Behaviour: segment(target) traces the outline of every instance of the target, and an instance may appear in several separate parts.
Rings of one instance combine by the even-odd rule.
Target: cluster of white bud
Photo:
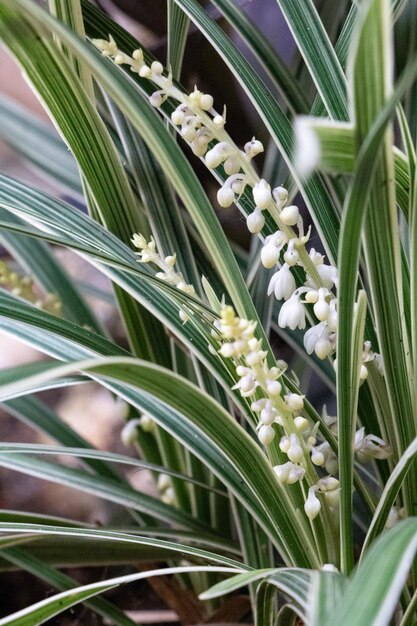
[[[174,270],[176,259],[176,255],[171,255],[164,258],[160,256],[156,249],[156,244],[152,236],[149,242],[140,234],[134,234],[132,238],[133,245],[140,251],[136,253],[140,258],[140,262],[145,263],[152,263],[162,270],[156,273],[156,277],[174,286],[181,291],[193,296],[195,295],[195,290],[193,286],[186,283],[182,273]],[[182,309],[179,314],[183,322],[189,321],[189,314]]]
[[[60,316],[62,313],[62,304],[59,298],[56,294],[48,293],[44,297],[40,297],[36,292],[33,280],[28,276],[23,276],[12,270],[6,262],[0,260],[0,285],[9,289],[11,293],[31,303],[38,308],[42,309],[54,315]]]
[[[188,144],[195,155],[203,159],[207,167],[213,171],[222,165],[227,177],[217,195],[219,205],[225,208],[231,206],[242,193],[246,185],[255,186],[258,178],[250,164],[251,160],[265,150],[262,143],[254,138],[245,144],[242,151],[234,143],[224,129],[226,121],[226,109],[220,114],[214,107],[214,97],[195,88],[191,93],[187,94],[178,89],[173,83],[171,72],[165,75],[163,66],[157,60],[147,66],[142,50],[135,50],[130,57],[119,49],[111,36],[109,40],[94,39],[93,43],[104,55],[113,59],[116,64],[126,64],[130,66],[130,70],[152,81],[158,88],[150,97],[150,103],[159,109],[168,97],[179,103],[171,115],[171,120],[181,136]],[[264,219],[256,208],[254,212],[248,219],[248,225],[253,232],[259,232],[264,224]]]
[[[164,75],[164,67],[157,61],[147,66],[142,50],[135,50],[130,57],[119,49],[111,36],[109,40],[93,40],[94,45],[117,64],[129,64],[131,71],[151,80],[158,88],[149,99],[153,106],[160,107],[168,97],[179,102],[170,119],[181,136],[211,171],[222,166],[227,177],[217,194],[219,206],[228,207],[237,201],[247,186],[251,188],[254,210],[246,217],[248,230],[255,234],[261,232],[265,224],[265,211],[269,212],[278,227],[275,233],[266,237],[261,252],[261,261],[266,269],[278,268],[269,282],[268,293],[283,301],[278,320],[279,327],[293,329],[306,327],[306,305],[310,306],[317,321],[304,335],[304,344],[308,354],[315,353],[320,360],[334,356],[336,351],[338,273],[336,267],[324,262],[324,257],[312,247],[308,253],[305,247],[310,235],[310,228],[305,235],[303,220],[297,206],[288,204],[288,191],[281,186],[272,189],[267,181],[259,178],[251,163],[253,158],[264,151],[262,143],[254,138],[240,150],[225,131],[226,109],[221,115],[215,110],[213,97],[196,89],[188,95],[173,85],[171,73]],[[280,448],[288,457],[288,462],[274,468],[278,480],[285,485],[309,478],[309,490],[304,512],[312,519],[318,515],[321,505],[318,495],[323,494],[330,507],[338,505],[338,480],[331,477],[311,481],[311,467],[321,467],[330,475],[338,471],[337,457],[327,442],[317,442],[317,425],[312,425],[300,414],[303,409],[303,397],[292,393],[283,397],[280,378],[286,366],[269,367],[261,343],[254,335],[256,323],[236,317],[231,307],[223,307],[220,319],[216,321],[213,336],[221,340],[220,355],[234,360],[239,380],[235,387],[244,398],[253,398],[251,408],[259,419],[257,430],[259,441],[267,447],[276,435],[275,423],[286,432],[280,441]],[[181,274],[173,270],[175,256],[162,258],[156,253],[154,241],[146,242],[142,236],[134,235],[133,244],[140,249],[141,261],[156,263],[162,270],[157,276],[194,295],[192,286],[186,285]],[[357,457],[383,458],[389,447],[376,437],[357,435],[355,446]],[[382,373],[381,359],[371,351],[367,341],[364,346],[361,380],[367,377],[366,363],[374,359]],[[304,270],[305,283],[298,287],[291,269],[297,266]],[[187,313],[181,311],[182,320],[188,319]]]
[[[317,444],[318,424],[312,425],[308,419],[302,415],[304,407],[304,397],[296,393],[285,393],[285,389],[280,379],[287,366],[282,361],[271,367],[267,364],[267,352],[262,349],[261,341],[255,337],[256,323],[237,317],[230,305],[222,308],[220,319],[215,322],[213,334],[220,342],[219,353],[223,358],[233,358],[239,380],[233,389],[238,389],[242,397],[251,399],[251,409],[258,419],[256,431],[260,442],[268,447],[275,438],[279,428],[286,433],[280,437],[279,449],[288,457],[288,461],[274,467],[277,480],[283,485],[291,485],[299,481],[306,480],[310,489],[305,509],[306,514],[312,519],[317,515],[320,509],[320,503],[315,494],[336,491],[338,487],[338,481],[334,478],[320,479],[315,468],[324,467],[329,474],[337,470],[337,461],[331,468],[331,460],[336,458],[327,443]],[[325,496],[329,507],[337,506],[337,498],[333,493],[333,498]],[[314,511],[312,504],[314,498]]]

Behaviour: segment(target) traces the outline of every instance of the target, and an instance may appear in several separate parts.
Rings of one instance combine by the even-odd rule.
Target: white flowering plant
[[[292,34],[298,72],[289,69],[235,0],[211,0],[210,4],[251,51],[252,65],[221,26],[194,0],[168,0],[167,59],[157,59],[135,38],[87,0],[49,0],[43,7],[31,0],[1,0],[0,36],[52,119],[60,137],[2,98],[0,135],[74,197],[83,196],[87,214],[60,198],[5,175],[0,176],[0,239],[12,260],[0,264],[0,329],[46,353],[47,360],[0,372],[0,399],[6,411],[52,437],[56,445],[0,443],[0,466],[90,493],[119,506],[121,523],[98,528],[49,515],[0,510],[0,566],[25,569],[57,588],[55,594],[0,620],[0,624],[40,624],[81,601],[108,623],[130,626],[135,623],[123,608],[97,595],[122,583],[171,574],[176,593],[161,594],[183,624],[242,620],[247,615],[259,626],[272,624],[410,626],[417,620],[417,469],[417,289],[416,50],[413,31],[417,9],[415,0],[366,0],[336,3],[277,0]],[[95,449],[36,396],[37,392],[91,381],[108,388],[124,408],[120,434],[126,455]],[[180,84],[185,46],[191,23],[209,41],[256,111],[262,140],[249,135],[241,147],[229,132],[228,105],[196,86],[191,91]],[[104,328],[95,311],[53,252],[58,246],[72,250],[110,280],[127,341],[121,344],[112,329]],[[251,240],[249,253],[226,237],[218,217],[234,204],[243,216]],[[59,570],[68,564],[126,566],[84,586]],[[155,485],[152,495],[140,492],[119,470],[120,464],[150,470]],[[81,468],[49,461],[47,454],[80,458]],[[201,166],[214,181],[216,200],[199,180]],[[278,334],[298,356],[285,359]]]

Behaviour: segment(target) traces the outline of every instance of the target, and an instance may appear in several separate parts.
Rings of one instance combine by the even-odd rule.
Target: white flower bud
[[[292,266],[296,265],[299,260],[299,255],[298,251],[293,248],[289,249],[287,249],[287,250],[284,254],[284,259],[288,266]]]
[[[213,97],[209,94],[202,94],[200,98],[199,105],[202,109],[206,111],[210,111],[213,107],[214,102]]]
[[[290,447],[291,443],[290,444],[290,439],[289,437],[284,435],[281,438],[279,445],[281,451],[286,454],[288,451]]]
[[[290,411],[294,412],[297,411],[301,411],[304,407],[304,396],[303,396],[299,394],[291,393],[286,395],[285,395],[284,399]]]
[[[321,507],[320,502],[316,496],[314,487],[310,487],[308,497],[304,505],[304,509],[307,516],[312,520],[319,514]]]
[[[224,208],[228,208],[234,203],[235,197],[233,190],[229,187],[221,187],[217,193],[217,200],[220,206]]]
[[[270,185],[262,178],[253,188],[253,196],[255,204],[258,207],[262,210],[267,208],[272,199]]]
[[[164,493],[161,497],[161,501],[166,504],[172,505],[176,504],[176,498],[174,489],[170,486]]]
[[[291,465],[289,462],[284,464],[275,466],[273,468],[278,480],[281,484],[286,484],[287,482],[289,471]]]
[[[359,378],[360,378],[361,381],[367,380],[366,379],[368,376],[368,371],[365,365],[361,365]]]
[[[224,117],[218,114],[213,119],[213,124],[220,128],[224,126],[225,122],[225,121]]]
[[[206,166],[210,169],[214,169],[218,167],[229,155],[230,151],[230,146],[225,142],[220,142],[210,150],[207,153],[205,159]]]
[[[150,96],[149,100],[152,106],[156,108],[160,107],[163,103],[164,99],[161,93],[159,92],[155,92]]]
[[[163,65],[159,62],[158,61],[154,61],[151,65],[151,69],[152,73],[158,76],[162,74],[163,72]]]
[[[158,478],[157,484],[159,491],[163,492],[164,491],[169,488],[172,487],[172,481],[170,476],[166,474],[160,474]]]
[[[246,143],[244,147],[245,152],[247,157],[251,159],[252,158],[261,153],[264,152],[264,148],[262,143],[258,140],[252,139],[252,141]]]
[[[248,230],[253,234],[259,233],[263,229],[265,222],[265,218],[259,208],[255,208],[254,212],[247,216],[246,222]]]
[[[329,305],[325,300],[324,298],[319,298],[319,299],[314,305],[313,309],[316,316],[320,321],[326,321],[329,315],[330,309]]]
[[[331,353],[332,351],[332,345],[330,341],[324,338],[321,338],[316,342],[314,350],[318,358],[322,360],[326,359]]]
[[[305,295],[305,301],[310,304],[315,304],[318,300],[318,292],[313,290],[309,290]]]
[[[310,426],[308,420],[302,416],[298,416],[294,418],[294,423],[296,430],[300,433],[305,432],[309,427]]]
[[[182,125],[185,119],[185,114],[179,107],[173,111],[171,115],[171,121],[176,125]]]
[[[319,480],[319,487],[320,491],[324,492],[331,491],[338,489],[339,489],[339,484],[340,486],[339,480],[331,476],[327,476]]]
[[[261,398],[263,399],[255,400],[251,405],[251,410],[256,413],[258,413],[264,409],[266,405],[267,401],[265,398]]]
[[[267,353],[264,351],[254,351],[247,354],[245,359],[247,364],[249,367],[253,367],[262,363],[265,358]]]
[[[285,207],[281,212],[280,217],[281,221],[288,226],[292,226],[296,225],[299,218],[300,217],[298,207],[293,205]]]
[[[225,172],[228,176],[237,174],[240,170],[240,165],[239,160],[237,156],[231,156],[226,159],[223,165]]]
[[[235,352],[235,347],[233,343],[226,343],[222,345],[220,349],[220,353],[223,357],[228,358],[235,356],[236,350]]]
[[[153,432],[155,429],[155,423],[153,419],[147,415],[142,415],[140,419],[139,420],[139,424],[143,431],[149,433]]]
[[[283,187],[281,186],[277,186],[279,187],[274,188],[272,192],[275,201],[278,205],[279,206],[284,206],[287,201],[288,197],[288,191]]]
[[[292,433],[290,436],[290,446],[287,452],[288,457],[291,461],[295,463],[299,463],[303,458],[303,450],[300,445],[298,437],[296,434]]]
[[[181,127],[180,134],[186,141],[191,142],[195,140],[197,136],[197,131],[195,125],[195,119],[192,117],[187,117]]]
[[[150,78],[152,75],[152,71],[150,67],[145,64],[140,67],[139,72],[140,77],[145,78]]]
[[[317,466],[321,466],[323,465],[325,460],[323,454],[315,448],[313,446],[311,453],[311,460],[313,464]]]
[[[195,88],[194,91],[189,94],[189,101],[193,104],[199,106],[200,101],[202,94],[202,92],[201,92]]]
[[[275,432],[272,426],[264,425],[262,425],[258,432],[258,436],[259,440],[263,445],[267,446],[271,443],[275,436]]]
[[[280,382],[275,380],[276,381],[267,381],[266,387],[269,395],[274,396],[280,395],[280,394],[282,390],[282,386]]]
[[[138,440],[138,433],[137,428],[140,423],[140,419],[131,419],[126,423],[121,432],[121,440],[124,446],[128,447],[132,445],[136,441]]]
[[[279,259],[280,251],[275,245],[268,243],[262,248],[261,253],[261,262],[265,268],[270,269],[276,265]]]
[[[270,403],[261,411],[260,415],[260,419],[263,424],[271,426],[273,422],[274,422],[276,414],[276,412],[272,407]]]

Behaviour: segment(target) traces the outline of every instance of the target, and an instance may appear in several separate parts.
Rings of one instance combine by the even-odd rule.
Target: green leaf
[[[13,626],[36,626],[61,613],[67,609],[96,595],[112,588],[117,585],[100,583],[95,586],[90,586],[89,588],[80,590],[63,592],[20,611],[0,620],[0,625],[4,626],[8,625]]]
[[[362,559],[368,548],[383,531],[391,509],[395,502],[399,493],[405,477],[412,467],[417,453],[417,439],[415,439],[408,447],[392,471],[381,495],[362,547]]]
[[[22,156],[29,161],[56,184],[63,187],[79,197],[83,195],[78,169],[72,155],[68,150],[65,144],[53,128],[16,102],[1,94],[0,99],[0,137],[16,150]],[[39,145],[42,145],[42,150],[39,150]]]
[[[12,549],[2,550],[1,554],[11,563],[31,573],[49,584],[62,591],[76,587],[78,583],[77,581],[41,561],[31,554],[24,550],[14,548]],[[97,598],[86,602],[84,604],[117,626],[134,626],[134,622],[127,617],[124,612],[106,600],[101,598]]]
[[[330,117],[337,120],[347,120],[348,116],[346,80],[341,66],[313,3],[312,0],[305,0],[301,2],[294,2],[290,0],[277,0],[306,64],[317,89]]]
[[[389,624],[400,597],[401,591],[406,582],[408,572],[413,562],[417,548],[417,518],[411,518],[401,522],[376,541],[353,574],[340,601],[335,604],[333,610],[322,626],[333,626],[334,624],[347,625],[352,623],[352,616],[355,615],[355,626],[385,626]]]
[[[223,567],[212,566],[208,567],[204,566],[189,566],[187,567],[173,567],[162,569],[156,569],[129,575],[121,576],[82,586],[63,592],[20,611],[0,620],[0,626],[34,626],[44,623],[48,618],[58,614],[67,608],[84,600],[120,584],[124,584],[154,576],[160,576],[170,574],[197,572],[214,571],[225,573],[234,572],[235,569]]]
[[[88,370],[111,383],[122,383],[129,386],[130,390],[124,388],[122,397],[137,405],[134,389],[140,390],[162,403],[169,411],[149,411],[157,422],[176,437],[197,456],[203,459],[242,503],[256,518],[278,548],[283,558],[290,563],[316,563],[316,553],[311,553],[308,539],[298,517],[294,513],[286,490],[281,488],[270,465],[262,451],[239,425],[218,404],[187,381],[161,368],[132,359],[113,358],[100,361],[90,361],[58,367],[55,371],[3,386],[0,395],[0,400],[24,393],[25,387],[55,376],[61,376],[78,369]],[[170,516],[179,514],[170,509]],[[153,502],[154,514],[159,512]],[[280,519],[280,526],[276,526],[276,519]],[[18,463],[21,468],[23,461],[18,459]],[[138,406],[143,409],[143,399]],[[258,471],[252,472],[254,464]],[[116,496],[113,486],[110,491]],[[186,524],[192,528],[191,520]]]
[[[132,550],[137,546],[139,551],[141,546],[148,550],[147,555],[154,549],[167,553],[173,553],[180,558],[185,554],[191,558],[233,567],[242,570],[250,570],[250,567],[226,556],[183,543],[168,541],[140,535],[141,528],[136,527],[128,532],[69,526],[70,520],[62,520],[62,525],[67,521],[67,526],[55,525],[52,517],[47,523],[24,523],[14,521],[0,522],[0,532],[11,533],[41,537],[45,537],[48,541],[52,538],[62,538],[68,546],[72,540],[79,542],[89,540],[95,549],[103,542],[103,549],[106,550],[106,546],[112,544],[116,546],[120,545],[120,549],[124,551],[131,545]],[[36,555],[37,542],[31,548]],[[202,534],[200,539],[202,542],[206,535]],[[17,512],[17,520],[21,518]],[[39,539],[39,545],[43,545]]]
[[[236,32],[243,40],[262,66],[264,70],[273,82],[275,87],[280,93],[291,113],[296,114],[308,112],[309,106],[303,93],[297,81],[285,64],[280,58],[274,48],[268,41],[260,30],[232,0],[211,0],[211,3],[219,10]]]
[[[189,20],[185,13],[175,4],[174,0],[167,0],[168,24],[168,35],[167,66],[171,68],[174,79],[179,80],[181,71],[189,24]]]

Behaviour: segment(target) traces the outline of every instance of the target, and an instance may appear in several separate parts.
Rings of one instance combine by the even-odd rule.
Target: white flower
[[[318,299],[313,308],[315,314],[317,318],[321,321],[326,321],[329,315],[330,311],[330,307],[326,299],[328,295],[328,290],[325,288],[320,288],[318,291]]]
[[[298,329],[304,329],[306,325],[305,316],[305,310],[304,306],[300,301],[298,294],[294,293],[291,298],[282,305],[278,319],[278,325],[282,328],[288,327],[292,330]]]
[[[317,166],[320,160],[320,156],[321,152],[320,143],[315,131],[311,125],[310,118],[306,116],[301,116],[296,118],[294,126],[295,140],[295,154],[294,161],[295,167],[301,177],[307,177]]]
[[[298,436],[293,432],[290,436],[290,446],[287,452],[288,457],[291,461],[295,463],[299,463],[303,458],[303,450],[300,443]]]
[[[314,351],[317,343],[322,337],[326,339],[328,338],[328,331],[327,326],[325,322],[321,322],[307,330],[304,336],[303,341],[307,354],[311,355]]]
[[[281,212],[280,217],[281,221],[288,226],[292,226],[296,225],[299,218],[300,217],[298,207],[293,205],[285,207]]]
[[[312,520],[319,514],[321,507],[320,501],[315,494],[315,487],[310,487],[308,497],[304,505],[304,509],[307,516]]]
[[[205,161],[206,165],[209,169],[213,169],[218,167],[226,158],[230,156],[232,149],[230,145],[225,142],[220,142],[209,151],[208,151],[205,157]]]
[[[278,479],[281,484],[293,484],[303,478],[305,473],[305,469],[291,462],[286,463],[281,465],[274,466],[274,471]]]
[[[257,155],[265,151],[262,143],[254,138],[251,141],[246,143],[244,147],[245,152],[248,159],[251,159]]]
[[[296,288],[295,280],[288,266],[285,262],[280,270],[273,275],[269,284],[267,292],[269,296],[273,292],[277,300],[282,300],[280,299],[288,300],[292,295]]]
[[[258,432],[258,436],[259,440],[262,444],[266,446],[270,444],[274,438],[275,436],[275,432],[272,426],[266,425],[262,425],[259,430]]]
[[[293,412],[296,411],[300,411],[303,409],[304,405],[304,396],[303,396],[299,394],[291,393],[284,396],[285,401],[289,410]]]
[[[259,233],[263,228],[265,223],[265,219],[260,209],[256,207],[252,214],[248,215],[246,221],[248,230],[253,234]]]
[[[280,186],[278,186],[272,190],[272,193],[273,197],[279,208],[284,206],[287,201],[288,197],[288,192],[284,187]]]
[[[265,268],[270,269],[276,265],[278,261],[280,253],[280,249],[272,243],[268,243],[261,249],[261,262]]]
[[[140,419],[130,419],[125,425],[122,430],[121,435],[121,440],[124,446],[128,447],[132,445],[138,438],[138,432],[137,430],[140,423]]]
[[[379,459],[385,459],[390,457],[392,453],[391,447],[380,438],[374,435],[365,435],[365,428],[363,427],[355,433],[354,449],[360,461],[364,463],[369,462],[372,458]]]
[[[261,179],[253,188],[253,195],[254,201],[256,206],[262,210],[267,208],[272,199],[270,186],[265,179]]]
[[[229,187],[222,186],[217,193],[217,200],[220,206],[224,208],[228,208],[233,204],[235,197],[233,190]]]

